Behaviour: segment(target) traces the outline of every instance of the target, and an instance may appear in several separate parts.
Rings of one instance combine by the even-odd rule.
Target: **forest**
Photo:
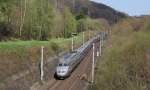
[[[1,0],[0,3],[0,39],[1,41],[14,40],[48,40],[52,38],[65,37],[65,38],[70,37],[72,32],[78,33],[82,31],[91,30],[100,29],[100,20],[92,19],[88,16],[83,13],[84,10],[81,9],[79,13],[74,14],[73,11],[62,2],[54,2],[54,0],[7,0]]]

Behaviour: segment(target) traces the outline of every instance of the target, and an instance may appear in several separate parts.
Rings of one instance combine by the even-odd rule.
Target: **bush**
[[[13,33],[11,28],[10,28],[8,24],[4,23],[1,22],[0,25],[0,42],[2,40],[6,40],[10,38],[11,37]]]
[[[60,51],[60,47],[58,46],[59,45],[54,42],[51,42],[51,47],[52,49],[55,53],[56,54],[58,55]]]

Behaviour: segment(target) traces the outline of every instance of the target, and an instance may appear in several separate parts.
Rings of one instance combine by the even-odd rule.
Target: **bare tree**
[[[19,34],[21,38],[22,34],[22,29],[23,27],[26,14],[27,4],[27,0],[24,0],[24,12],[22,7],[23,5],[23,4],[22,0],[21,1],[21,20],[20,29],[20,33]]]

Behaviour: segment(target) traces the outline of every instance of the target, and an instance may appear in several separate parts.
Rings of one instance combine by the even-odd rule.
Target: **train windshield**
[[[64,64],[64,66],[69,66],[66,64]]]
[[[58,66],[63,66],[63,64],[59,64]]]
[[[63,64],[61,63],[57,66],[68,66],[68,64]]]

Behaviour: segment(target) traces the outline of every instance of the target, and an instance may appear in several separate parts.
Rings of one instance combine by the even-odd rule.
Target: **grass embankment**
[[[57,38],[59,39],[52,39],[49,41],[17,41],[1,42],[0,45],[0,82],[2,82],[8,77],[19,72],[30,68],[31,67],[36,65],[38,68],[38,66],[40,59],[40,47],[42,46],[46,47],[44,49],[44,60],[46,60],[51,56],[53,56],[63,51],[69,51],[71,46],[71,38],[67,39],[61,38]],[[77,35],[75,38],[76,45],[80,45],[82,41],[82,34]]]
[[[90,90],[149,90],[150,88],[150,31],[146,30],[142,30],[136,31],[128,29],[129,30],[123,30],[123,26],[122,29],[118,30],[114,30],[112,35],[107,42],[104,49],[102,57],[98,60],[96,72],[95,82],[90,88]],[[125,29],[127,28],[129,27],[125,27]]]

